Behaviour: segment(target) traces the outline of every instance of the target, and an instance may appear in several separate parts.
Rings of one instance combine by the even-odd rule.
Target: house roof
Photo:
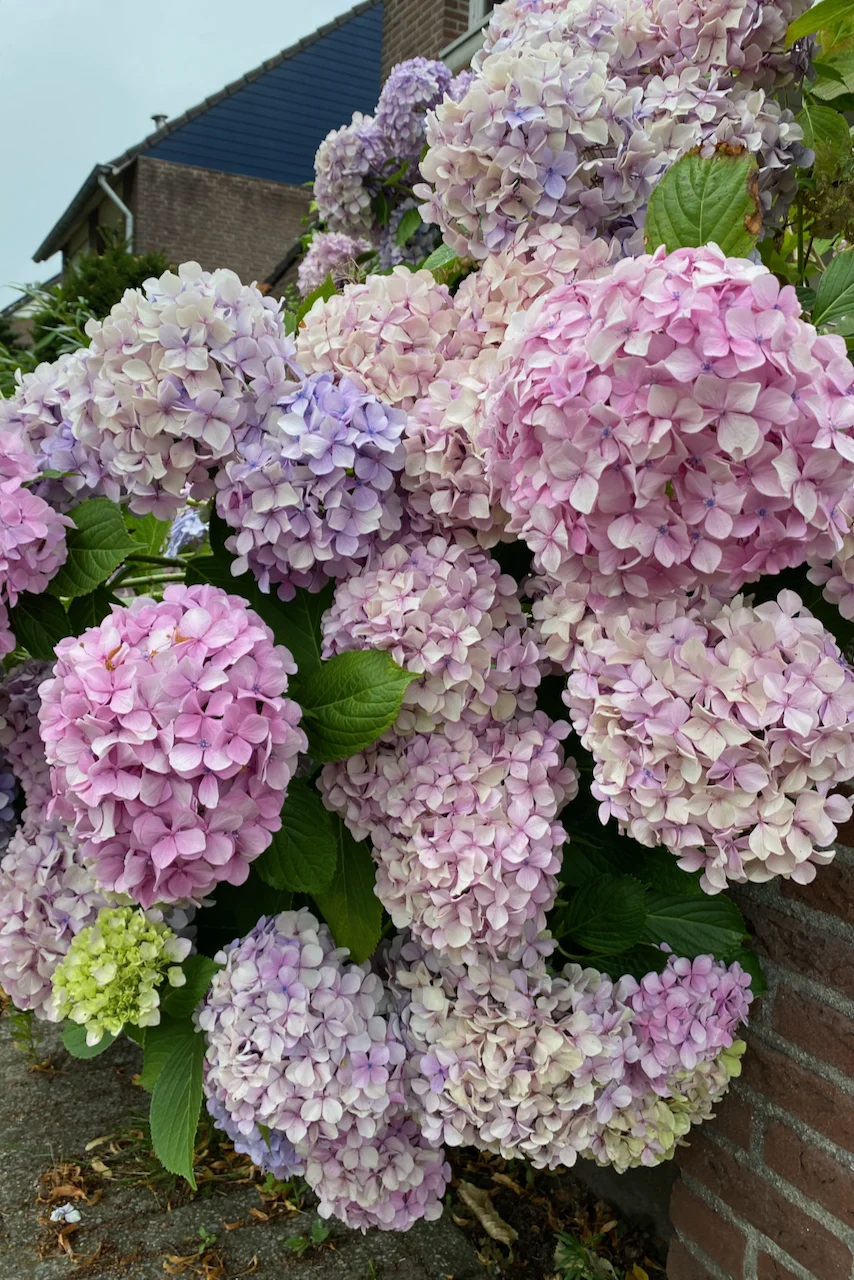
[[[96,165],[33,256],[37,263],[45,260],[58,250],[96,192],[99,174],[115,175],[133,163],[140,155],[299,186],[312,178],[315,148],[328,132],[346,122],[355,110],[372,111],[379,94],[383,7],[382,0],[365,0],[361,3],[279,53],[147,136],[107,165]]]

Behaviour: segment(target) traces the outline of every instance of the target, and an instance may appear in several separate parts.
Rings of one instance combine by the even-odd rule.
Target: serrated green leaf
[[[315,669],[297,673],[293,680],[293,695],[303,709],[302,726],[309,737],[309,755],[319,762],[344,759],[362,750],[373,742],[394,723],[400,709],[407,686],[417,676],[400,668],[387,653],[375,649],[338,654]]]
[[[141,554],[157,555],[161,553],[168,536],[171,525],[169,521],[160,521],[150,513],[144,516],[137,516],[126,507],[123,511],[126,526],[134,542],[134,550]]]
[[[23,646],[32,657],[45,661],[55,661],[54,647],[59,641],[74,633],[72,625],[60,601],[54,595],[23,593],[18,596],[17,604],[9,610],[10,626],[19,644]]]
[[[701,872],[688,872],[680,868],[677,858],[663,847],[652,849],[644,849],[633,873],[644,883],[661,895],[680,896],[703,896],[704,892],[700,884]]]
[[[846,19],[854,16],[854,0],[820,0],[820,2],[789,24],[786,35],[786,42],[789,46],[795,41],[826,28],[833,29]]]
[[[666,942],[677,955],[693,959],[698,955],[710,954],[720,959],[739,946],[747,932],[742,916],[733,902],[719,895],[714,896],[690,897],[650,894],[646,904],[647,912],[643,933],[644,940],[656,944]]]
[[[598,955],[612,955],[625,951],[639,942],[643,936],[646,911],[645,891],[640,882],[629,876],[604,875],[583,885],[573,893],[559,918],[562,944],[569,950],[579,947]]]
[[[688,153],[667,170],[652,192],[645,221],[645,244],[650,253],[662,244],[671,252],[682,247],[696,247],[715,242],[727,256],[746,257],[755,245],[761,228],[761,209],[758,190],[758,172],[755,157],[746,153],[734,153],[721,147],[711,156],[702,156],[694,151]]]
[[[253,864],[260,878],[275,888],[315,894],[330,888],[336,872],[338,855],[338,835],[335,819],[325,807],[315,786],[304,778],[291,779],[281,815],[283,827],[273,835],[272,843]]]
[[[819,328],[854,315],[854,250],[848,250],[835,257],[820,278],[812,318],[813,323]]]
[[[190,1033],[180,1043],[176,1043],[163,1064],[153,1088],[150,1111],[150,1132],[155,1153],[166,1170],[186,1179],[192,1188],[196,1189],[193,1167],[193,1153],[202,1101],[203,1064],[206,1044],[204,1035],[193,1030],[189,1023]]]
[[[184,986],[163,988],[161,992],[161,1010],[171,1017],[178,1019],[190,1017],[197,1006],[205,996],[215,975],[221,967],[217,962],[201,954],[192,954],[185,959],[182,966],[186,979]]]
[[[422,218],[417,208],[406,210],[401,219],[396,232],[396,242],[399,247],[405,247],[409,241],[416,233],[422,225]]]
[[[117,599],[108,587],[102,585],[86,595],[76,597],[69,602],[68,617],[72,635],[79,636],[88,629],[98,625],[110,612],[112,604],[118,603]]]
[[[196,1033],[189,1017],[178,1019],[162,1014],[159,1024],[153,1027],[147,1028],[143,1043],[143,1067],[139,1077],[139,1083],[148,1093],[152,1091],[163,1067],[176,1046],[185,1047],[189,1042],[190,1036]]]
[[[294,598],[286,603],[276,600],[276,619],[267,623],[272,626],[277,643],[285,644],[290,650],[300,672],[304,673],[321,665],[321,620],[324,613],[331,606],[335,587],[331,579],[320,592],[310,592],[301,588],[296,590]]]
[[[285,335],[290,336],[296,332],[297,326],[297,318],[295,313],[288,310],[283,313],[283,320]]]
[[[108,577],[134,548],[134,544],[126,528],[120,507],[106,498],[91,498],[69,512],[75,526],[67,531],[68,554],[66,561],[53,578],[48,588],[52,594],[62,597],[75,597],[89,594]]]
[[[629,974],[639,981],[648,974],[662,972],[667,963],[668,955],[660,949],[650,944],[638,943],[633,947],[613,955],[586,956],[578,961],[585,967],[594,968],[609,975],[614,981]]]
[[[65,1048],[72,1056],[82,1059],[91,1059],[98,1056],[110,1047],[117,1037],[106,1031],[97,1044],[91,1046],[86,1044],[86,1026],[69,1021],[64,1027],[62,1033],[62,1038]]]
[[[564,847],[561,882],[567,886],[579,887],[604,875],[634,874],[637,862],[638,846],[628,838],[616,835],[606,828],[600,839],[597,833],[589,832],[589,838],[575,829],[571,820],[572,806],[562,821],[568,835],[568,840]]]
[[[315,902],[332,933],[337,945],[348,947],[354,962],[361,963],[372,955],[380,939],[382,916],[382,907],[375,893],[375,868],[369,840],[364,840],[357,843],[339,817],[337,831],[338,856],[335,876],[328,890],[314,895]]]
[[[796,118],[804,133],[804,145],[814,150],[826,145],[833,149],[834,154],[847,155],[851,150],[851,140],[849,127],[844,117],[834,108],[806,100]]]
[[[447,245],[442,244],[427,257],[420,266],[433,272],[447,268],[457,259],[457,252]]]

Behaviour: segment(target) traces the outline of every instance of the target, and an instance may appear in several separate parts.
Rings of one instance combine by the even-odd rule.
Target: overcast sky
[[[11,284],[47,279],[59,269],[59,257],[34,265],[33,254],[95,164],[111,160],[153,130],[152,113],[175,116],[354,5],[356,0],[125,0],[0,0],[0,308],[18,296]]]

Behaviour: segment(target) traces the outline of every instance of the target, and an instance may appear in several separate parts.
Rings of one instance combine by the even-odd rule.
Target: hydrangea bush
[[[854,775],[854,369],[848,357],[852,252],[793,197],[834,78],[832,41],[811,67],[823,6],[733,0],[694,8],[666,0],[512,0],[496,8],[473,68],[456,79],[442,63],[418,58],[393,69],[372,116],[357,116],[323,141],[316,159],[316,223],[299,270],[304,304],[294,313],[230,273],[188,264],[144,283],[87,328],[88,345],[19,377],[0,414],[0,985],[19,1009],[61,1023],[69,1052],[93,1057],[124,1031],[141,1044],[154,1147],[167,1169],[190,1180],[200,1108],[266,1174],[305,1177],[324,1214],[358,1229],[402,1230],[441,1213],[455,1147],[470,1146],[551,1169],[588,1158],[621,1171],[669,1159],[694,1126],[711,1119],[746,1051],[742,1032],[764,979],[728,885],[780,877],[805,884],[830,861]]]

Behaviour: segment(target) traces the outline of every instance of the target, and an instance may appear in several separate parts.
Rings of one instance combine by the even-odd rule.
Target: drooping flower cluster
[[[394,484],[394,474],[403,466],[402,434],[406,418],[402,411],[389,407],[351,378],[324,372],[306,378],[292,394],[279,399],[263,433],[248,434],[239,446],[238,457],[217,474],[217,511],[236,533],[227,540],[238,574],[250,566],[264,592],[275,586],[283,599],[291,598],[297,585],[318,591],[328,577],[342,577],[356,570],[375,545],[400,530],[402,509]]]
[[[297,359],[309,372],[333,372],[349,376],[360,390],[377,396],[387,404],[404,409],[410,408],[416,399],[424,395],[442,367],[445,346],[457,320],[447,287],[436,282],[431,272],[425,269],[414,272],[400,265],[387,276],[371,276],[364,284],[352,284],[328,300],[318,299],[305,317],[297,336]]]
[[[218,1129],[222,1131],[233,1144],[236,1151],[249,1156],[252,1162],[266,1174],[272,1174],[278,1181],[286,1181],[296,1175],[302,1175],[305,1171],[304,1164],[282,1132],[268,1128],[263,1135],[257,1124],[247,1133],[242,1132],[226,1107],[210,1089],[206,1088],[206,1108]]]
[[[372,249],[370,242],[363,237],[355,237],[339,232],[315,233],[298,269],[298,286],[301,296],[306,297],[322,286],[330,275],[337,289],[352,279],[358,269],[357,260]]]
[[[5,854],[12,836],[18,824],[15,802],[18,790],[17,780],[14,773],[7,767],[7,761],[0,754],[0,857]]]
[[[158,1025],[160,1021],[160,987],[180,987],[187,982],[181,964],[191,949],[190,940],[176,937],[157,911],[145,912],[127,906],[101,909],[94,923],[76,933],[66,954],[54,970],[52,981],[53,993],[58,1017],[85,1026],[87,1045],[97,1045],[106,1033],[117,1036],[126,1024],[144,1028]]]
[[[45,824],[39,827],[31,825],[17,829],[0,864],[0,985],[20,1010],[32,1010],[37,1016],[56,1022],[59,1018],[52,992],[51,982],[55,968],[68,951],[71,941],[81,930],[93,924],[100,909],[108,904],[77,844],[58,824]]]
[[[338,584],[332,605],[322,619],[324,658],[353,649],[386,650],[400,667],[420,676],[409,684],[395,727],[402,734],[414,728],[422,733],[464,719],[475,722],[487,716],[504,721],[518,711],[534,711],[540,653],[529,632],[513,579],[502,573],[497,562],[481,551],[437,535],[425,542],[414,533],[374,555],[364,571]]]
[[[404,1072],[406,1053],[396,1018],[385,1016],[385,992],[380,978],[366,965],[347,964],[347,949],[335,949],[328,930],[305,909],[261,920],[253,931],[219,956],[225,967],[216,975],[196,1022],[207,1038],[205,1090],[228,1115],[230,1125],[252,1142],[261,1125],[283,1137],[305,1163],[307,1181],[319,1198],[322,1217],[335,1213],[352,1226],[404,1230],[420,1217],[437,1218],[450,1173],[441,1151],[428,1146],[405,1115]]]
[[[383,86],[377,105],[375,115],[376,126],[387,142],[389,155],[402,160],[409,157],[417,158],[424,143],[424,118],[427,110],[439,103],[450,89],[452,78],[451,70],[441,61],[417,57],[398,64],[392,68]]]
[[[839,545],[854,475],[854,401],[847,393],[854,376],[841,339],[819,335],[802,319],[793,288],[781,288],[765,267],[725,256],[714,246],[624,260],[602,279],[580,281],[545,296],[505,344],[507,371],[487,410],[486,454],[511,525],[533,549],[538,568],[563,581],[587,577],[600,601],[662,596],[701,584],[719,583],[731,592],[762,574],[801,564],[809,554],[830,556]]]
[[[153,513],[158,519],[171,519],[184,505],[188,484],[198,498],[212,495],[210,472],[232,457],[241,431],[262,424],[266,413],[295,377],[292,340],[285,335],[279,303],[240,281],[232,271],[203,272],[197,263],[185,263],[178,270],[147,281],[142,290],[128,290],[105,320],[87,322],[90,346],[85,359],[91,394],[69,412],[74,436],[98,454],[102,468],[131,495],[130,508],[138,514]]]
[[[550,976],[543,959],[518,967],[511,961],[482,959],[466,969],[452,965],[442,956],[406,941],[393,947],[387,964],[412,1062],[410,1085],[421,1130],[430,1142],[474,1146],[514,1159],[523,1156],[539,1169],[573,1165],[579,1156],[601,1159],[603,1151],[620,1171],[637,1164],[656,1164],[671,1155],[676,1139],[709,1115],[711,1106],[723,1093],[744,1045],[733,1038],[750,1005],[749,978],[736,963],[728,968],[705,955],[693,961],[670,959],[662,975],[651,974],[640,984],[628,977],[616,983],[594,970],[568,965],[561,976]]]
[[[41,731],[52,773],[55,809],[70,814],[84,855],[95,862],[99,883],[129,895],[143,906],[203,896],[219,881],[240,885],[247,877],[250,862],[264,850],[280,824],[280,810],[298,753],[306,747],[298,706],[284,696],[294,664],[287,649],[273,644],[271,632],[240,598],[212,586],[168,586],[160,603],[141,596],[126,607],[114,606],[109,617],[77,638],[59,643],[54,677],[42,686]]]
[[[51,792],[50,773],[39,731],[40,685],[51,673],[51,663],[29,659],[15,667],[0,683],[0,751],[20,783],[24,799],[23,824],[38,824],[42,822]]]
[[[601,802],[602,821],[613,815],[622,829],[645,846],[666,845],[687,871],[702,868],[705,891],[718,893],[729,882],[763,881],[779,875],[807,884],[815,876],[815,867],[831,861],[837,825],[851,816],[852,803],[834,790],[854,776],[854,674],[833,640],[792,591],[782,591],[777,600],[751,607],[738,597],[728,606],[714,604],[684,610],[676,601],[629,610],[625,617],[589,617],[580,625],[565,697],[576,731],[595,758],[593,793]]]
[[[343,762],[325,766],[319,783],[326,806],[341,815],[357,839],[370,835],[377,864],[376,892],[397,928],[410,928],[418,940],[457,963],[474,963],[479,953],[506,955],[532,930],[541,931],[555,898],[565,832],[556,819],[564,805],[577,794],[578,782],[573,760],[565,761],[561,743],[569,728],[539,712],[502,723],[448,724],[443,731],[387,740]]]

